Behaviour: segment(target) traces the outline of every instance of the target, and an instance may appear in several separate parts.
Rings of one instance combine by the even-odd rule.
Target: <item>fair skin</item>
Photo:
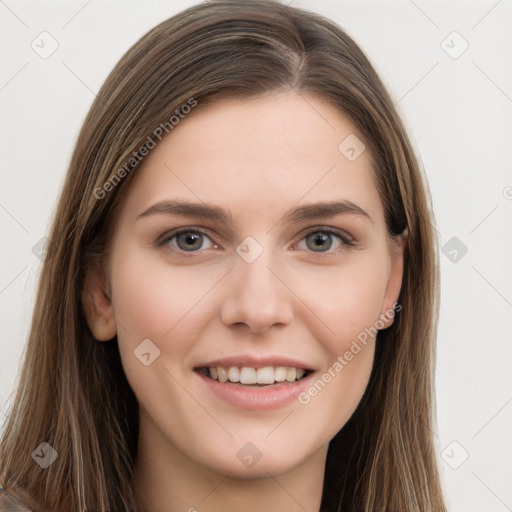
[[[374,182],[368,149],[351,162],[337,149],[341,141],[357,131],[345,116],[317,96],[287,92],[249,100],[224,100],[190,114],[146,157],[121,205],[113,234],[111,259],[105,278],[89,279],[87,291],[93,299],[86,316],[94,336],[102,342],[117,336],[124,370],[140,405],[139,451],[134,470],[134,486],[141,508],[151,512],[198,511],[202,512],[283,510],[290,511],[319,511],[328,443],[354,413],[369,381],[376,339],[369,337],[366,345],[306,404],[295,399],[269,409],[259,406],[259,384],[253,395],[245,395],[234,403],[211,389],[210,378],[197,370],[225,357],[250,358],[257,371],[257,360],[291,360],[289,365],[308,369],[311,384],[321,378],[364,329],[373,326],[398,300],[403,270],[403,241],[387,239],[383,207]],[[231,213],[231,220],[179,215],[162,207],[148,211],[154,204],[177,199],[205,206],[216,206]],[[345,201],[357,206],[341,213],[298,219],[284,218],[289,209],[332,201]],[[147,367],[133,353],[145,338],[157,347],[161,354]],[[193,234],[172,237],[171,229],[190,227]],[[245,253],[235,250],[249,236],[260,245],[244,245]],[[255,255],[260,246],[264,251],[250,263],[240,255]],[[327,227],[340,230],[342,237],[324,232]],[[254,465],[243,456],[262,456]],[[226,383],[227,393],[240,383]],[[287,381],[272,386],[289,386]]]

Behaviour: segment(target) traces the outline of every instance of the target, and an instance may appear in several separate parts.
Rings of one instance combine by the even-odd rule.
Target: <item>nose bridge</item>
[[[288,290],[275,275],[278,266],[272,251],[254,243],[254,240],[246,240],[238,246],[233,272],[231,272],[229,287],[222,311],[223,321],[227,324],[245,324],[253,331],[263,331],[275,324],[288,324],[292,318],[292,305]]]
[[[252,262],[248,262],[244,260],[237,262],[235,269],[241,284],[240,288],[240,292],[258,298],[266,297],[267,301],[278,293],[277,286],[279,282],[270,270],[272,267],[272,258],[270,256],[270,251],[264,251],[261,255]]]

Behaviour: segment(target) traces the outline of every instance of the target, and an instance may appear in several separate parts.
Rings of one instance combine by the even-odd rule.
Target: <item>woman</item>
[[[438,308],[438,282],[435,232],[424,183],[406,134],[385,88],[361,50],[337,25],[317,15],[270,1],[217,0],[193,7],[155,27],[129,50],[106,80],[85,121],[74,152],[52,228],[19,389],[0,446],[0,484],[34,510],[170,511],[197,510],[445,511],[432,438],[434,345]]]

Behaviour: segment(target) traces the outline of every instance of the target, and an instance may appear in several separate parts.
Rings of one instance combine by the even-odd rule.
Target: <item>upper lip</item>
[[[255,368],[272,367],[279,367],[277,366],[300,368],[306,370],[313,370],[310,365],[296,359],[284,356],[269,356],[261,357],[250,355],[241,355],[237,356],[231,356],[212,360],[196,365],[194,369],[209,367],[251,367]]]

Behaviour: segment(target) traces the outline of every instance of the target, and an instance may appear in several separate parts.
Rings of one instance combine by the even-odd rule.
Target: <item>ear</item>
[[[100,341],[108,341],[114,338],[117,332],[116,324],[104,269],[100,264],[94,268],[87,271],[82,292],[82,304],[88,325],[94,337]]]
[[[404,262],[404,255],[408,240],[408,228],[405,228],[403,232],[395,237],[390,242],[391,265],[380,316],[380,320],[384,323],[383,329],[390,327],[394,321],[395,304],[397,303],[401,288],[403,276]]]

